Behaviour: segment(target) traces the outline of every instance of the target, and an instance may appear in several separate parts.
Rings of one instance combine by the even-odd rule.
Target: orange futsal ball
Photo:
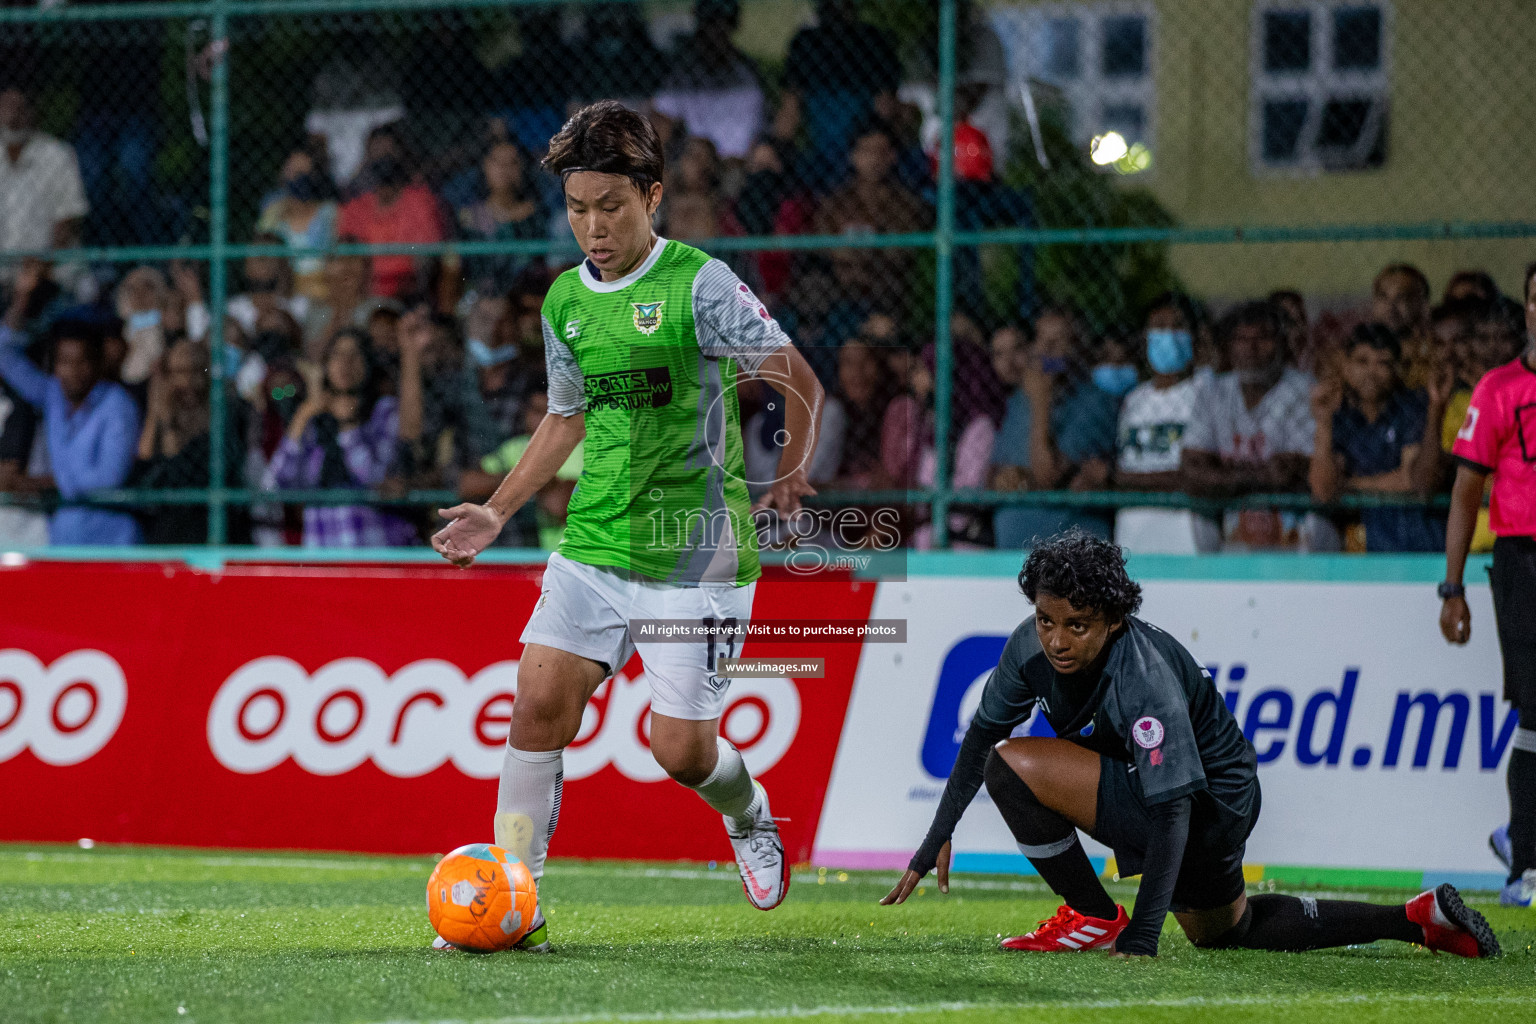
[[[528,932],[534,920],[537,900],[536,885],[527,867],[519,859],[502,848],[486,844],[470,844],[452,851],[437,864],[427,884],[427,903],[431,923],[439,937],[461,949],[484,954],[510,948]]]

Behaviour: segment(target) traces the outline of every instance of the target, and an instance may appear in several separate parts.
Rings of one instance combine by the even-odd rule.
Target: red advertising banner
[[[430,853],[489,839],[499,770],[515,691],[518,637],[537,597],[541,568],[331,567],[237,566],[209,573],[180,565],[32,563],[0,570],[0,840],[126,842],[182,845]],[[648,752],[648,691],[638,656],[595,694],[565,761],[565,800],[551,856],[728,859],[731,851],[717,817],[696,795],[667,779]],[[747,640],[741,656],[825,658],[823,679],[734,679],[722,727],[769,790],[793,861],[808,861],[863,644],[809,639],[789,646]],[[821,578],[811,582],[769,573],[757,587],[753,619],[867,619],[876,584]]]

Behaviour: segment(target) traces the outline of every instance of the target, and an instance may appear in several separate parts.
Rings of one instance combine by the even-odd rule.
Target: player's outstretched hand
[[[879,901],[880,905],[895,905],[903,903],[916,888],[926,873],[921,874],[908,868],[903,874],[894,889]],[[939,891],[947,894],[949,887],[949,869],[951,858],[951,842],[945,842],[939,852],[936,865]]]
[[[472,564],[476,556],[494,541],[502,529],[503,521],[497,513],[486,505],[467,503],[439,511],[439,515],[448,521],[447,525],[433,535],[431,543],[437,552],[457,567],[466,568]]]
[[[754,509],[771,509],[776,510],[780,518],[787,520],[801,508],[801,497],[818,494],[811,485],[803,468],[798,468],[792,472],[780,476],[760,498]]]

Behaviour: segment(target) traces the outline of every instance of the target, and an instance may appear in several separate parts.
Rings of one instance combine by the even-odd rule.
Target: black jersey
[[[1037,704],[1058,736],[1130,765],[1140,777],[1140,790],[1148,806],[1191,796],[1190,843],[1221,849],[1246,839],[1258,801],[1256,755],[1204,669],[1174,637],[1137,617],[1127,617],[1096,672],[1060,676],[1043,653],[1032,615],[1013,631],[983,691],[924,848],[936,849],[950,834],[981,784],[986,758],[992,747],[1028,719]]]

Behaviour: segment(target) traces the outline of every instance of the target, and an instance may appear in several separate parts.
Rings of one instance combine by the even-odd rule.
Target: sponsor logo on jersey
[[[661,408],[672,401],[672,382],[669,368],[663,366],[591,375],[584,378],[586,409],[590,411],[603,408],[622,409]]]
[[[738,302],[746,308],[754,312],[763,320],[769,320],[770,316],[766,308],[757,298],[746,284],[740,282],[737,287],[736,296]]]
[[[1132,729],[1132,736],[1137,745],[1148,750],[1152,750],[1160,746],[1163,741],[1165,733],[1163,724],[1156,718],[1149,716],[1144,716],[1135,722]]]
[[[337,659],[312,672],[287,657],[258,657],[235,671],[221,686],[208,711],[207,734],[210,750],[223,767],[242,774],[265,773],[290,760],[310,775],[341,775],[367,763],[396,778],[416,778],[450,764],[466,777],[495,780],[500,773],[517,687],[517,660],[496,662],[469,676],[455,664],[439,659],[418,660],[387,674],[371,660],[354,657]],[[563,755],[566,781],[591,777],[611,765],[622,775],[637,782],[660,782],[668,778],[649,750],[650,685],[641,672],[632,677],[621,671],[601,686],[584,709],[580,730]],[[751,773],[761,775],[780,761],[796,737],[801,715],[800,693],[791,679],[741,678],[734,682],[721,716],[721,733],[739,749]]]
[[[577,340],[580,335],[580,319],[572,319],[567,321],[564,327],[564,336],[566,340],[571,341]]]
[[[664,300],[652,303],[631,303],[634,309],[633,324],[640,333],[647,335],[655,333],[661,323]]]

